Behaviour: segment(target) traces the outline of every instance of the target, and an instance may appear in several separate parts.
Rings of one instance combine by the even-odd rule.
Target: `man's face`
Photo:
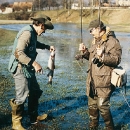
[[[39,36],[43,33],[45,33],[46,28],[45,27],[43,24],[40,24],[38,28],[38,32],[37,32]]]
[[[96,28],[91,28],[90,30],[90,34],[96,39],[100,37],[100,28],[98,27]]]

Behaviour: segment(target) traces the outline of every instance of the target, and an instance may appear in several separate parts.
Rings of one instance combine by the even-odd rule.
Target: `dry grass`
[[[31,21],[29,20],[0,20],[0,24],[22,24],[31,23]]]

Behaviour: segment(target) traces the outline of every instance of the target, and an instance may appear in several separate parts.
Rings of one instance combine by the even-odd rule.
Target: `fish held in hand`
[[[46,75],[49,77],[48,84],[52,85],[52,80],[54,72],[55,66],[55,51],[51,51],[48,62],[48,67],[47,67],[49,71],[50,72]]]

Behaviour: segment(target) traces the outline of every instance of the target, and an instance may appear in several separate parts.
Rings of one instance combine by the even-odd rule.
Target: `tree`
[[[1,4],[1,9],[5,9],[5,8],[10,6],[11,5],[7,2]]]
[[[33,0],[33,9],[36,10],[38,9],[41,10],[48,8],[50,11],[51,9],[51,7],[58,7],[60,4],[56,1],[58,0]]]

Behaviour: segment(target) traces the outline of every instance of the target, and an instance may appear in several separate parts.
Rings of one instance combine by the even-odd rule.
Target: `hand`
[[[75,57],[76,61],[77,60],[83,59],[82,56],[83,55],[77,54]]]
[[[86,49],[86,45],[85,47],[84,43],[80,43],[79,46],[79,51],[80,51],[84,52]]]
[[[42,75],[43,71],[43,70],[40,64],[38,64],[35,60],[32,65],[37,73],[41,73]]]
[[[98,46],[96,49],[97,53],[98,56],[101,57],[102,57],[104,50],[105,49]]]
[[[50,52],[53,51],[55,51],[55,47],[54,46],[50,46]]]

